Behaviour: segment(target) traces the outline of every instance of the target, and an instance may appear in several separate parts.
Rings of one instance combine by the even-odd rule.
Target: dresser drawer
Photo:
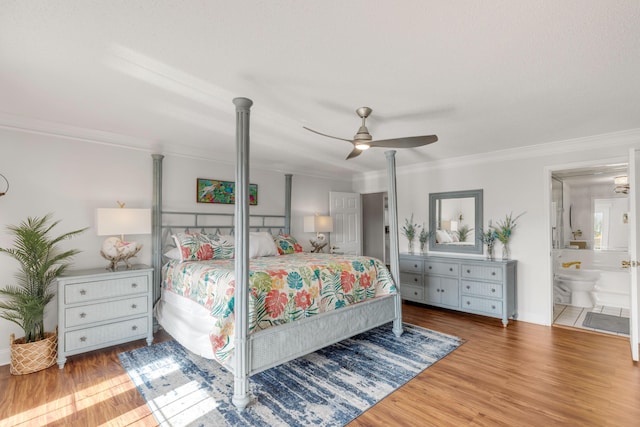
[[[68,308],[66,309],[65,318],[66,328],[84,325],[107,320],[115,319],[126,316],[138,315],[147,313],[149,309],[147,296],[141,296],[124,300],[103,302],[105,303],[90,304]]]
[[[462,295],[462,308],[466,311],[470,311],[492,315],[502,317],[502,303],[501,301],[482,298],[469,296],[467,295]]]
[[[503,298],[503,285],[496,283],[481,282],[477,282],[466,280],[462,280],[461,283],[462,287],[461,288],[462,292],[466,294],[471,294],[479,296],[483,296],[495,298]]]
[[[462,268],[461,276],[464,278],[470,278],[486,280],[503,281],[502,267],[483,266],[468,264],[463,264],[461,268]]]
[[[64,286],[64,300],[66,304],[80,303],[102,299],[143,293],[147,293],[150,285],[146,275],[119,278],[115,278],[77,283],[69,283]]]
[[[423,271],[423,262],[424,261],[420,260],[400,259],[399,264],[401,271],[405,272],[409,272],[422,273]]]
[[[419,286],[405,285],[403,284],[400,289],[402,298],[415,301],[424,301],[424,288]]]
[[[65,333],[64,347],[64,352],[71,352],[87,348],[102,346],[109,343],[129,339],[138,336],[146,337],[148,329],[148,316],[138,318],[96,327],[82,329]]]
[[[459,270],[459,264],[442,262],[433,262],[426,260],[424,268],[425,273],[431,274],[435,274],[449,276],[458,276]]]
[[[422,274],[417,274],[401,272],[400,275],[400,281],[401,285],[405,285],[422,286],[423,284]]]

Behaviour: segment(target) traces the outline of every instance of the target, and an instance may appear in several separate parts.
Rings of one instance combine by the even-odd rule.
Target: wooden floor
[[[353,421],[349,426],[550,426],[557,425],[580,426],[640,426],[640,368],[631,361],[628,339],[572,329],[540,326],[522,322],[513,322],[503,329],[500,320],[404,304],[404,318],[407,322],[461,337],[466,343]],[[0,425],[122,426],[127,425],[154,426],[155,421],[118,361],[116,354],[145,344],[143,340],[131,344],[71,357],[62,371],[56,367],[26,376],[10,376],[8,366],[0,366]],[[157,341],[168,339],[164,333],[156,336]]]

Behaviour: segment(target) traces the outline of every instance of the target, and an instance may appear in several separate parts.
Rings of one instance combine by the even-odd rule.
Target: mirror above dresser
[[[429,194],[429,228],[432,232],[429,241],[429,251],[476,254],[483,254],[482,242],[477,237],[481,231],[483,224],[483,189],[434,193]]]

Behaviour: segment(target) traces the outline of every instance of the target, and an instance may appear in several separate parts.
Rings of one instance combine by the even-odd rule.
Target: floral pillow
[[[196,232],[186,232],[182,233],[176,233],[173,238],[180,253],[181,257],[180,261],[198,261],[214,259],[230,259],[234,257],[234,251],[233,240],[229,239],[225,236],[208,234]]]
[[[274,237],[274,241],[278,251],[280,255],[295,253],[303,252],[302,247],[293,236],[281,234]]]

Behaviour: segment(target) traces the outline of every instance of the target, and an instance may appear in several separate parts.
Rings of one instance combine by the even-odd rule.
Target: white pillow
[[[452,243],[452,239],[450,235],[445,231],[447,230],[437,230],[436,233],[436,238],[438,243]]]
[[[265,256],[277,256],[278,252],[272,236],[269,232],[250,232],[249,235],[250,244],[249,253],[249,257],[253,258]]]
[[[181,250],[176,247],[175,247],[164,253],[165,257],[172,260],[176,260],[181,261],[182,259],[181,252],[179,251]]]

